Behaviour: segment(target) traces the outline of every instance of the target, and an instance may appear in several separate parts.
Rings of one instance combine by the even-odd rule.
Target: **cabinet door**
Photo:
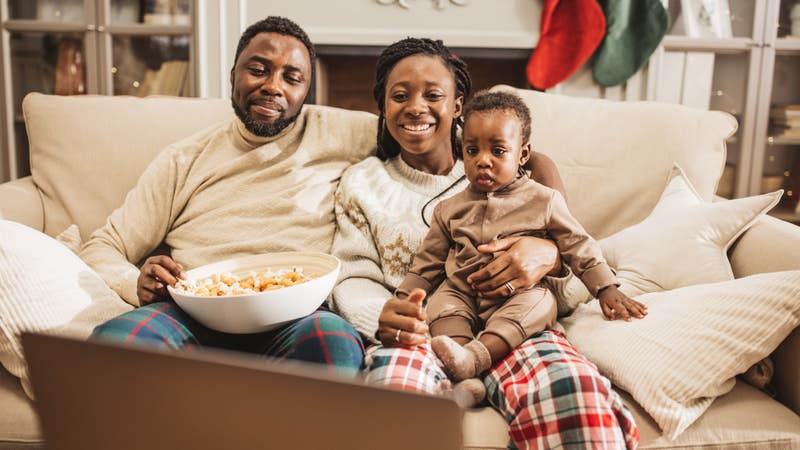
[[[194,96],[193,19],[193,2],[189,0],[150,0],[142,1],[120,0],[106,0],[99,11],[101,92],[106,94],[143,96],[155,95]]]
[[[774,1],[768,14],[768,21],[778,24],[777,36],[774,29],[766,31],[764,55],[758,123],[755,138],[753,161],[753,173],[749,187],[753,194],[781,189],[785,191],[780,203],[772,214],[788,221],[800,223],[800,148],[800,2],[795,0]]]
[[[739,125],[736,134],[728,139],[726,166],[717,191],[718,195],[728,198],[745,196],[748,192],[758,98],[759,79],[762,56],[759,40],[763,34],[763,17],[767,7],[767,0],[670,0],[669,7],[672,27],[651,62],[648,83],[648,99],[681,104],[695,108],[717,110],[734,115]]]

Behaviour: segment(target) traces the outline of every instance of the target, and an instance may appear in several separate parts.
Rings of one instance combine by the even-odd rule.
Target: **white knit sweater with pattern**
[[[378,327],[378,318],[385,302],[391,298],[396,287],[401,283],[407,272],[414,254],[429,230],[422,219],[421,210],[430,200],[446,190],[444,194],[425,207],[425,217],[429,224],[432,212],[438,202],[463,190],[469,183],[463,178],[464,172],[463,163],[458,160],[448,175],[433,175],[411,168],[399,156],[384,162],[375,157],[370,157],[348,169],[344,174],[335,195],[335,212],[337,228],[332,251],[342,262],[339,282],[333,291],[330,303],[333,310],[351,323],[364,336],[375,343],[374,334]],[[560,285],[572,275],[567,271],[565,277],[554,280]]]

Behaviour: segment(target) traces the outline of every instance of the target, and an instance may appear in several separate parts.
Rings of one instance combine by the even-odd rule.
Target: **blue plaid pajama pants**
[[[280,360],[285,359],[316,363],[326,365],[331,373],[356,375],[363,365],[364,347],[358,332],[345,320],[328,310],[320,309],[310,315],[271,331],[253,334],[231,334],[219,332],[201,325],[172,302],[158,302],[133,310],[96,327],[89,338],[133,345],[142,345],[181,350],[189,350],[201,347],[212,347],[253,353]]]

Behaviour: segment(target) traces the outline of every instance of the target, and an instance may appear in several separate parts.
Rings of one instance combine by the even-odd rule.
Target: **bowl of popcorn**
[[[205,326],[221,332],[241,334],[256,333],[271,330],[312,313],[324,302],[336,282],[340,267],[339,259],[327,254],[312,252],[285,252],[246,256],[210,264],[187,271],[185,279],[168,288],[169,293],[181,309]]]

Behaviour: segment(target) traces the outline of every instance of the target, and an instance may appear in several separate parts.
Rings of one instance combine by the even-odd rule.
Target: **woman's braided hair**
[[[401,147],[386,129],[385,124],[385,104],[386,82],[390,71],[401,60],[409,56],[420,54],[438,56],[454,76],[456,88],[456,97],[463,96],[465,102],[471,91],[472,81],[467,68],[467,64],[457,56],[440,40],[434,40],[426,38],[406,38],[390,45],[382,51],[377,62],[375,83],[373,94],[379,109],[379,118],[377,136],[377,155],[382,161],[398,155]],[[457,126],[463,125],[462,119],[458,118],[452,122],[451,131],[451,140],[454,156],[459,159],[461,152],[461,146],[457,138]]]

